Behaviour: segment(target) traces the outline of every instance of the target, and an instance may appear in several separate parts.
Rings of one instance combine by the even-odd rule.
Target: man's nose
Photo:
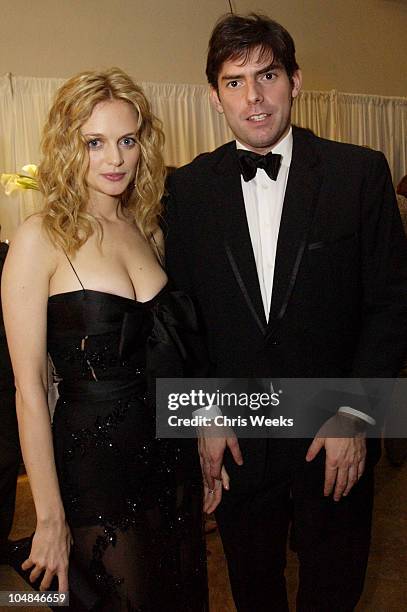
[[[253,104],[255,104],[262,101],[263,100],[263,96],[261,86],[257,81],[252,81],[254,82],[248,82],[247,85],[247,97],[248,103]]]

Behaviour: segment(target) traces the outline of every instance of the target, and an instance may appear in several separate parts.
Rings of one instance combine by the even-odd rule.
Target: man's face
[[[224,62],[218,76],[218,91],[211,87],[211,99],[218,113],[224,113],[229,126],[237,139],[249,149],[263,155],[272,149],[288,132],[290,126],[292,101],[299,93],[301,86],[301,73],[298,69],[290,79],[283,67],[273,63],[273,57],[263,58],[259,62],[259,49],[254,49],[247,62],[243,64],[240,59],[232,59]]]

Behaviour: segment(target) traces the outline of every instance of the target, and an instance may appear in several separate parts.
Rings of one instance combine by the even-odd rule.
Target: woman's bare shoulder
[[[19,238],[22,236],[25,238],[29,238],[34,239],[44,233],[43,222],[43,215],[40,213],[36,213],[31,215],[24,221],[20,224],[18,228],[15,236]]]
[[[10,248],[10,256],[16,255],[25,258],[29,257],[42,259],[48,262],[47,268],[53,268],[57,259],[58,251],[56,247],[52,243],[43,225],[43,219],[42,214],[38,213],[30,216],[20,225],[11,241]]]
[[[33,246],[37,245],[41,248],[52,249],[56,248],[52,244],[46,231],[43,224],[43,217],[41,213],[36,213],[27,218],[18,228],[11,244],[18,242],[24,242]]]

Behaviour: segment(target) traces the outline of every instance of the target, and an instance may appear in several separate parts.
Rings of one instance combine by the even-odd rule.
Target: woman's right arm
[[[37,518],[37,523],[30,556],[21,567],[26,570],[32,568],[30,578],[33,582],[45,571],[40,588],[45,591],[50,585],[53,575],[58,575],[59,591],[68,591],[67,571],[71,538],[60,495],[55,465],[49,412],[47,401],[47,304],[49,289],[49,280],[56,268],[56,253],[42,229],[40,217],[31,218],[21,226],[11,244],[2,275],[2,305],[8,344],[15,377],[16,391],[16,405],[22,453],[33,495]]]

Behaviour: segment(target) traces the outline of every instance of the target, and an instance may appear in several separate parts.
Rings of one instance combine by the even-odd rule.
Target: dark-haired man
[[[218,112],[223,113],[236,139],[175,172],[170,180],[167,207],[167,265],[170,276],[194,297],[204,322],[214,377],[389,377],[397,375],[407,343],[407,250],[387,163],[382,154],[368,149],[322,140],[308,131],[291,126],[291,105],[302,87],[293,39],[282,26],[266,17],[229,15],[219,20],[210,39],[207,66],[212,101]],[[321,430],[313,441],[272,439],[201,438],[200,445],[201,462],[210,493],[219,502],[221,466],[229,473],[230,484],[217,508],[217,518],[227,559],[234,598],[238,612],[288,612],[284,573],[287,536],[291,517],[300,565],[297,610],[304,612],[349,612],[354,609],[362,591],[369,546],[373,488],[373,467],[380,453],[377,439],[366,442],[361,429],[375,424],[375,414],[341,406],[333,418],[339,427],[354,427],[354,436],[330,438]]]

